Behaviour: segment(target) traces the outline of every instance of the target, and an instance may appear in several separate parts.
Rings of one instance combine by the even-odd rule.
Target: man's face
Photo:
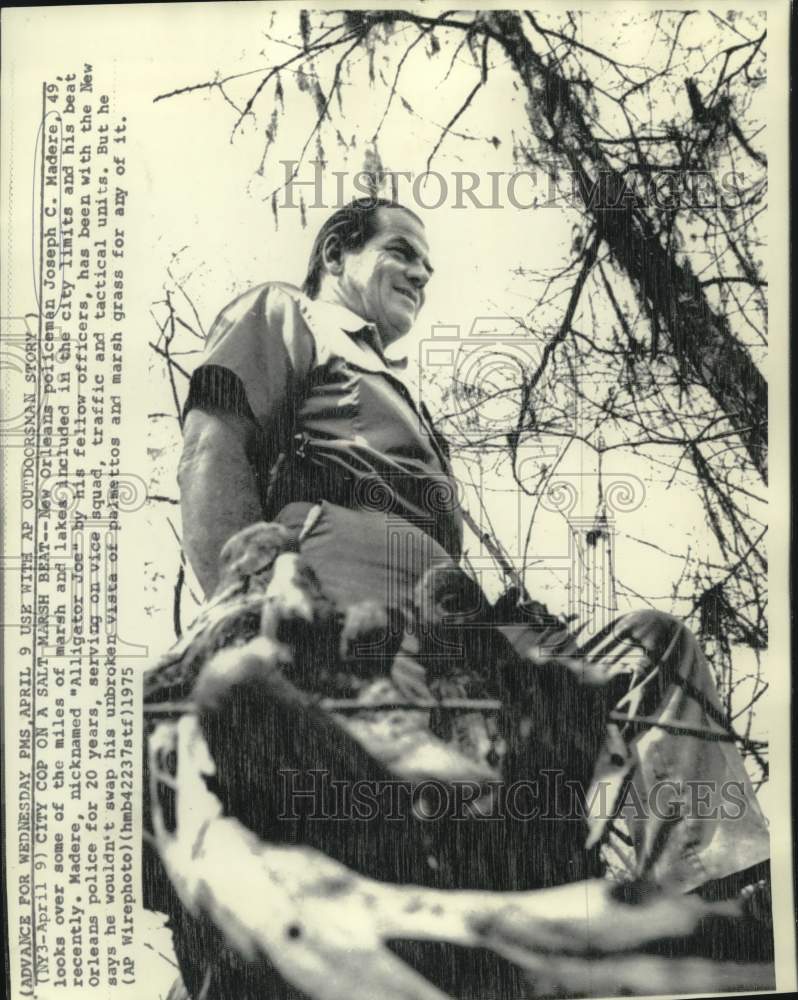
[[[424,301],[424,288],[432,272],[429,260],[429,250],[422,224],[401,208],[380,207],[376,214],[377,231],[358,251],[344,252],[339,285],[345,304],[353,311],[367,320],[375,323],[386,346],[410,330]]]

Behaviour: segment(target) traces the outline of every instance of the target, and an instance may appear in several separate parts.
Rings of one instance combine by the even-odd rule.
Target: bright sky
[[[255,4],[160,6],[129,8],[130,20],[122,22],[120,7],[92,9],[93,40],[82,58],[100,65],[116,52],[115,72],[104,71],[102,82],[129,118],[130,205],[128,245],[129,301],[143,349],[128,353],[132,389],[127,400],[129,420],[151,430],[136,462],[154,492],[174,497],[179,437],[175,421],[148,421],[148,414],[173,410],[170,386],[144,344],[157,336],[149,305],[162,296],[168,268],[183,282],[205,326],[234,295],[266,279],[301,282],[313,234],[331,208],[308,208],[305,227],[299,209],[280,208],[276,229],[268,194],[285,177],[281,159],[296,159],[316,116],[311,92],[299,94],[284,73],[286,104],[264,177],[257,174],[274,99],[270,84],[261,95],[257,125],[248,118],[230,142],[235,113],[217,88],[152,104],[154,94],[246,71],[252,74],[225,87],[228,98],[241,106],[266,68],[295,51],[281,41],[295,32],[298,11],[287,4],[275,13]],[[515,272],[552,273],[567,262],[578,217],[574,211],[549,206],[520,212],[509,203],[506,185],[514,144],[529,134],[524,98],[506,67],[491,68],[490,90],[480,91],[431,164],[445,180],[447,197],[442,208],[419,209],[427,227],[436,271],[417,330],[402,343],[412,358],[429,357],[424,343],[441,326],[465,339],[477,319],[502,325],[527,312],[530,302],[528,278]],[[698,496],[679,478],[666,489],[663,474],[641,459],[633,462],[616,451],[602,469],[606,485],[613,473],[636,476],[644,485],[643,503],[617,519],[616,574],[619,581],[665,610],[682,611],[668,597],[688,549],[716,558]],[[449,121],[478,78],[470,54],[462,49],[446,79],[430,88],[428,55],[419,44],[406,62],[396,96],[378,140],[379,155],[387,169],[421,174],[442,125]],[[152,572],[159,576],[138,604],[131,632],[149,636],[152,650],[168,645],[172,626],[171,592],[179,552],[165,513],[180,530],[176,508],[159,504],[146,530]],[[324,143],[327,177],[363,169],[365,151],[385,111],[385,88],[369,89],[366,57],[345,83],[345,119],[336,119],[345,148],[328,128]],[[568,610],[568,587],[561,565],[567,554],[567,531],[561,514],[538,510],[529,555],[539,560],[529,586],[555,610]],[[495,529],[511,552],[518,550],[518,534],[526,532],[531,500],[520,505],[513,484],[490,475],[481,491]],[[574,516],[593,517],[597,498],[596,456],[590,449],[574,444],[558,471],[583,478]],[[500,209],[455,208],[456,170],[477,172],[480,198],[488,198],[489,171],[499,172]],[[80,50],[80,18],[63,35],[65,49]],[[432,179],[418,194],[431,205],[441,183]],[[537,192],[544,202],[550,190],[541,172]],[[308,163],[298,178],[312,181],[315,169]],[[517,186],[517,198],[528,198],[532,184]],[[428,384],[424,390],[434,411],[439,402]],[[129,558],[139,560],[145,549],[136,542]],[[335,182],[325,185],[325,198],[335,199]],[[394,73],[377,58],[374,72]],[[325,63],[322,83],[329,85],[331,64]],[[678,558],[663,554],[644,542],[653,542]],[[604,31],[624,31],[608,19]],[[317,157],[311,142],[307,159]]]
[[[296,157],[313,122],[315,107],[309,94],[296,95],[285,86],[288,111],[282,116],[265,177],[255,175],[263,144],[262,128],[270,113],[269,86],[262,95],[258,130],[247,121],[231,143],[229,139],[235,113],[218,92],[183,96],[155,105],[152,114],[159,128],[140,133],[141,157],[154,164],[146,199],[152,207],[152,287],[156,289],[173,254],[180,253],[173,272],[186,279],[186,287],[206,324],[235,293],[262,280],[302,281],[312,235],[331,208],[308,209],[305,229],[299,209],[281,208],[276,232],[268,195],[286,174],[279,160]],[[518,211],[508,202],[506,176],[498,179],[501,209],[454,208],[457,170],[479,172],[479,197],[489,200],[488,171],[510,172],[512,138],[528,132],[523,96],[505,68],[492,69],[490,100],[483,91],[439,151],[432,166],[442,176],[448,196],[443,207],[420,212],[426,224],[436,271],[418,327],[400,345],[414,359],[427,356],[426,342],[435,327],[445,326],[464,337],[478,318],[505,319],[526,313],[530,292],[527,282],[512,271],[550,273],[567,263],[577,214],[560,206]],[[429,78],[418,70],[428,58],[419,44],[405,65],[397,94],[377,145],[384,165],[394,171],[423,172],[440,126],[451,117],[477,78],[470,55],[463,50],[446,82],[430,101]],[[171,38],[168,29],[161,40],[165,48],[182,53],[179,61],[153,64],[146,85],[151,94],[212,78],[217,68],[223,76],[283,59],[292,50],[253,31],[229,25],[209,49],[208,22],[190,24],[176,17]],[[648,463],[623,457],[605,459],[604,479],[616,471],[645,481],[645,500],[637,510],[624,515],[617,526],[630,536],[654,541],[670,552],[703,551],[714,555],[714,543],[707,537],[700,500],[678,479],[668,490]],[[386,106],[367,85],[365,57],[360,63],[361,77],[345,81],[346,126],[335,120],[347,140],[356,135],[359,147],[350,153],[328,135],[323,146],[327,162],[323,195],[329,207],[336,197],[335,171],[357,171],[363,167],[363,140],[373,134]],[[668,610],[671,585],[681,568],[679,562],[625,539],[616,548],[617,577]],[[525,534],[528,504],[519,512],[513,485],[493,478],[486,482],[483,494],[498,532],[512,550],[518,516]],[[575,515],[591,517],[596,511],[596,457],[591,450],[575,444],[559,471],[585,474]],[[530,552],[559,558],[568,551],[562,515],[539,511]],[[563,577],[535,577],[552,606],[564,609],[568,598]],[[528,179],[515,188],[516,199],[525,201],[532,191],[545,201],[549,182],[540,172],[536,186]],[[228,85],[227,94],[240,105],[251,91],[257,75]],[[272,39],[295,30],[295,14],[287,9],[269,33]],[[440,191],[440,180],[431,180],[418,197],[431,204]],[[316,169],[308,163],[296,179],[312,182]],[[486,140],[495,134],[502,141],[498,149]],[[312,205],[314,188],[301,189]]]
[[[313,234],[331,209],[308,209],[305,226],[299,209],[281,209],[275,225],[268,194],[283,177],[280,159],[296,159],[316,115],[311,92],[298,96],[285,73],[286,104],[265,176],[256,174],[272,109],[271,84],[259,99],[257,124],[248,119],[230,142],[235,111],[215,89],[152,104],[152,96],[219,76],[260,70],[226,88],[228,98],[241,106],[267,67],[292,53],[300,5],[229,3],[86,7],[55,18],[57,40],[33,26],[26,44],[46,53],[56,72],[78,69],[82,60],[95,64],[97,87],[110,93],[116,108],[128,118],[129,205],[127,251],[129,327],[127,350],[126,427],[130,471],[145,477],[152,492],[175,498],[179,432],[175,420],[149,418],[149,413],[174,411],[170,387],[147,344],[158,336],[149,308],[172,283],[167,268],[184,284],[206,329],[214,316],[236,293],[267,279],[301,282]],[[552,273],[568,261],[577,213],[552,206],[520,212],[509,203],[505,184],[500,180],[501,209],[452,208],[456,171],[477,171],[480,197],[487,195],[488,171],[511,172],[513,144],[529,134],[525,97],[506,68],[493,66],[490,83],[438,152],[432,167],[444,177],[449,197],[443,207],[419,211],[427,226],[436,272],[418,328],[402,345],[413,359],[428,358],[426,342],[443,327],[463,340],[479,319],[503,328],[529,309],[528,279],[514,272]],[[643,485],[640,505],[619,517],[615,569],[619,581],[665,611],[685,612],[670,596],[687,551],[720,561],[691,481],[678,477],[668,486],[663,472],[649,463],[614,452],[602,469],[605,487],[615,474],[634,477]],[[179,532],[177,507],[160,503],[127,518],[122,539],[123,590],[122,635],[147,645],[153,655],[172,642],[172,596],[180,552],[167,515]],[[462,49],[446,79],[430,86],[430,58],[422,43],[407,60],[398,90],[377,146],[387,168],[419,175],[440,132],[478,79],[469,51]],[[362,56],[357,72],[344,82],[346,107],[340,146],[328,128],[324,144],[327,175],[362,170],[365,151],[386,107],[368,85],[368,59]],[[563,514],[539,509],[529,551],[537,563],[529,587],[554,610],[567,611],[569,595],[564,565],[569,549]],[[512,482],[489,475],[481,490],[494,528],[512,554],[526,530],[532,501],[519,502]],[[591,10],[589,37],[595,46],[613,45],[619,58],[651,64],[658,52],[634,42],[618,6]],[[597,462],[591,449],[574,444],[558,470],[582,484],[573,516],[592,517],[597,508]],[[4,94],[19,120],[36,120],[41,68],[28,80],[22,72]],[[684,55],[683,76],[699,67],[717,26],[707,17],[693,22]],[[28,259],[7,270],[5,296],[19,311],[31,309]],[[21,150],[28,139],[32,158],[35,137],[20,135],[16,139],[17,197],[27,199],[30,166]],[[431,181],[420,197],[434,199],[437,182]],[[549,190],[541,174],[538,194],[544,201]],[[184,600],[184,625],[192,617],[191,604]],[[312,180],[312,166],[305,166],[299,179]],[[674,116],[686,96],[674,94]],[[736,664],[742,673],[751,663],[741,656]],[[518,185],[518,198],[529,196],[529,186]],[[767,99],[764,88],[753,95],[760,104]],[[392,72],[377,59],[374,72]],[[486,589],[495,593],[495,581],[485,580]]]

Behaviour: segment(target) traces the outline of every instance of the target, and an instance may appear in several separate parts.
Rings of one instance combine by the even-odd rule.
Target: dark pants
[[[736,745],[724,730],[720,703],[706,658],[691,631],[677,619],[655,610],[627,613],[596,634],[573,639],[567,654],[589,684],[609,687],[612,694],[604,744],[598,757],[587,801],[592,804],[588,825],[588,846],[603,839],[616,847],[629,876],[644,876],[686,891],[756,864],[769,858],[769,831]],[[284,508],[275,520],[300,533],[300,553],[317,575],[325,594],[341,608],[368,600],[408,612],[417,582],[429,567],[451,565],[451,557],[420,527],[382,513],[349,510],[323,501],[319,504],[295,503]],[[545,661],[545,650],[536,649],[537,632],[524,626],[509,626],[501,630],[530,666]],[[423,676],[394,678],[400,691],[404,682],[417,694],[423,682]]]

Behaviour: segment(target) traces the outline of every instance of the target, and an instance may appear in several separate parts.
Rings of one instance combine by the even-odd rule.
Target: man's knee
[[[697,638],[682,620],[670,614],[650,609],[630,613],[618,621],[619,635],[624,637],[628,643],[642,652],[643,656],[634,666],[640,680],[653,669],[657,675],[657,682],[652,689],[663,693],[673,681],[681,685],[686,682],[704,693],[714,690],[711,674]]]
[[[647,646],[654,645],[658,647],[673,640],[677,635],[692,638],[692,633],[682,620],[668,613],[653,609],[642,609],[622,615],[616,622],[616,627],[621,634],[642,642]]]

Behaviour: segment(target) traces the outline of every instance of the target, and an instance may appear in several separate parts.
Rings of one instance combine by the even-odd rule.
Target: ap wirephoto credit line
[[[4,888],[8,988],[11,998],[511,1000],[527,997],[685,996],[789,991],[796,985],[789,757],[791,730],[788,581],[787,4],[666,9],[652,2],[578,8],[552,0],[530,9],[414,2],[398,6],[205,3],[4,9],[2,73],[2,316]]]

